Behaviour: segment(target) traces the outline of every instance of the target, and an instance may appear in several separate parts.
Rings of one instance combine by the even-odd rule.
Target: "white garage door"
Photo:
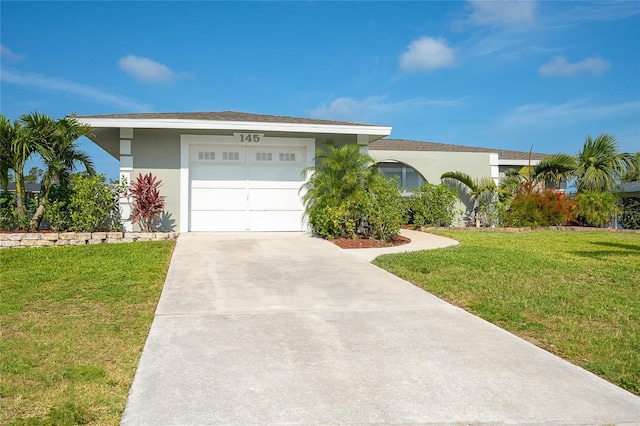
[[[305,147],[297,147],[222,145],[190,145],[190,231],[303,231],[303,205],[299,194],[299,190],[304,181],[303,171],[305,167],[306,151]]]

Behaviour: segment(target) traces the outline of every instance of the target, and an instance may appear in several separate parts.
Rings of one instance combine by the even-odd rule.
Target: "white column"
[[[497,154],[489,154],[490,163],[491,177],[494,181],[497,184],[495,185],[499,184],[499,155]]]
[[[120,128],[120,179],[121,181],[125,180],[129,186],[131,183],[131,172],[133,169],[133,159],[131,147],[133,136],[133,128]],[[131,222],[132,207],[133,201],[131,197],[120,199],[121,217],[125,231],[133,231],[133,225]]]
[[[357,134],[357,144],[360,148],[360,152],[363,154],[368,155],[368,148],[369,140],[368,135]]]

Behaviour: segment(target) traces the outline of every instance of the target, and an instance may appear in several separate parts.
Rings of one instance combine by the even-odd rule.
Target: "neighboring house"
[[[616,193],[622,197],[631,197],[640,198],[640,181],[631,181],[633,182],[628,182],[620,184],[620,190]]]
[[[41,183],[25,183],[25,192],[28,197],[33,197],[40,193],[41,187]],[[7,187],[7,192],[11,193],[15,193],[16,189],[15,182],[9,182],[8,189]],[[0,193],[4,192],[4,188],[0,187]]]
[[[130,182],[136,179],[139,173],[145,174],[150,172],[162,181],[161,194],[166,196],[165,214],[161,219],[160,230],[195,231],[307,231],[300,189],[308,175],[307,168],[315,166],[315,151],[329,138],[340,144],[358,144],[365,151],[369,143],[391,134],[391,127],[335,121],[242,113],[228,111],[203,113],[158,113],[76,116],[75,118],[93,128],[90,138],[120,162],[120,175]],[[131,204],[121,203],[124,218],[130,217]],[[125,220],[125,229],[133,229],[131,222]]]

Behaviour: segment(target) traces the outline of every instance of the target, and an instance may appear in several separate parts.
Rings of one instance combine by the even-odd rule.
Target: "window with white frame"
[[[404,188],[404,193],[409,194],[423,185],[426,181],[422,175],[414,168],[403,163],[397,162],[382,162],[377,164],[378,169],[383,176],[390,180],[397,177],[399,185]]]

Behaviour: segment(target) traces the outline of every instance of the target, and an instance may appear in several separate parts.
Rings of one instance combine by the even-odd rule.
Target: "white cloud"
[[[127,73],[140,81],[147,83],[166,83],[175,80],[183,75],[175,72],[166,66],[148,58],[131,55],[127,55],[119,59],[118,62],[119,67]]]
[[[386,96],[371,96],[360,100],[349,97],[339,97],[327,105],[323,104],[310,112],[310,116],[326,119],[353,121],[361,121],[378,114],[401,111],[408,108],[414,108],[424,106],[435,106],[448,107],[460,105],[466,100],[464,98],[454,99],[436,99],[414,98],[398,101],[386,101]]]
[[[535,1],[523,0],[525,1],[503,0],[494,1],[480,0],[469,0],[472,11],[468,19],[469,23],[482,26],[513,26],[533,23],[536,18],[536,11],[537,5]]]
[[[13,71],[3,67],[0,75],[0,79],[5,82],[27,87],[33,87],[66,93],[66,94],[78,96],[88,101],[110,106],[129,111],[138,112],[150,111],[150,107],[140,103],[133,99],[110,93],[88,85],[35,73]]]
[[[455,51],[449,47],[445,39],[425,36],[411,42],[404,53],[400,56],[400,66],[404,71],[413,72],[428,71],[440,68],[452,66],[455,62]]]
[[[625,114],[636,114],[640,113],[640,101],[634,101],[616,104],[606,105],[595,105],[591,104],[585,99],[580,99],[566,102],[562,104],[555,105],[541,104],[529,104],[518,107],[508,114],[503,123],[507,127],[536,126],[562,126],[568,123],[588,122],[610,116],[617,116]]]
[[[23,55],[17,54],[7,47],[1,44],[0,45],[0,58],[9,60],[14,61],[19,61],[23,59]]]
[[[559,56],[556,57],[548,63],[540,66],[539,71],[540,74],[546,76],[570,76],[582,73],[583,72],[589,72],[596,75],[606,71],[610,66],[608,62],[598,57],[590,57],[574,63],[569,62],[566,58]]]

